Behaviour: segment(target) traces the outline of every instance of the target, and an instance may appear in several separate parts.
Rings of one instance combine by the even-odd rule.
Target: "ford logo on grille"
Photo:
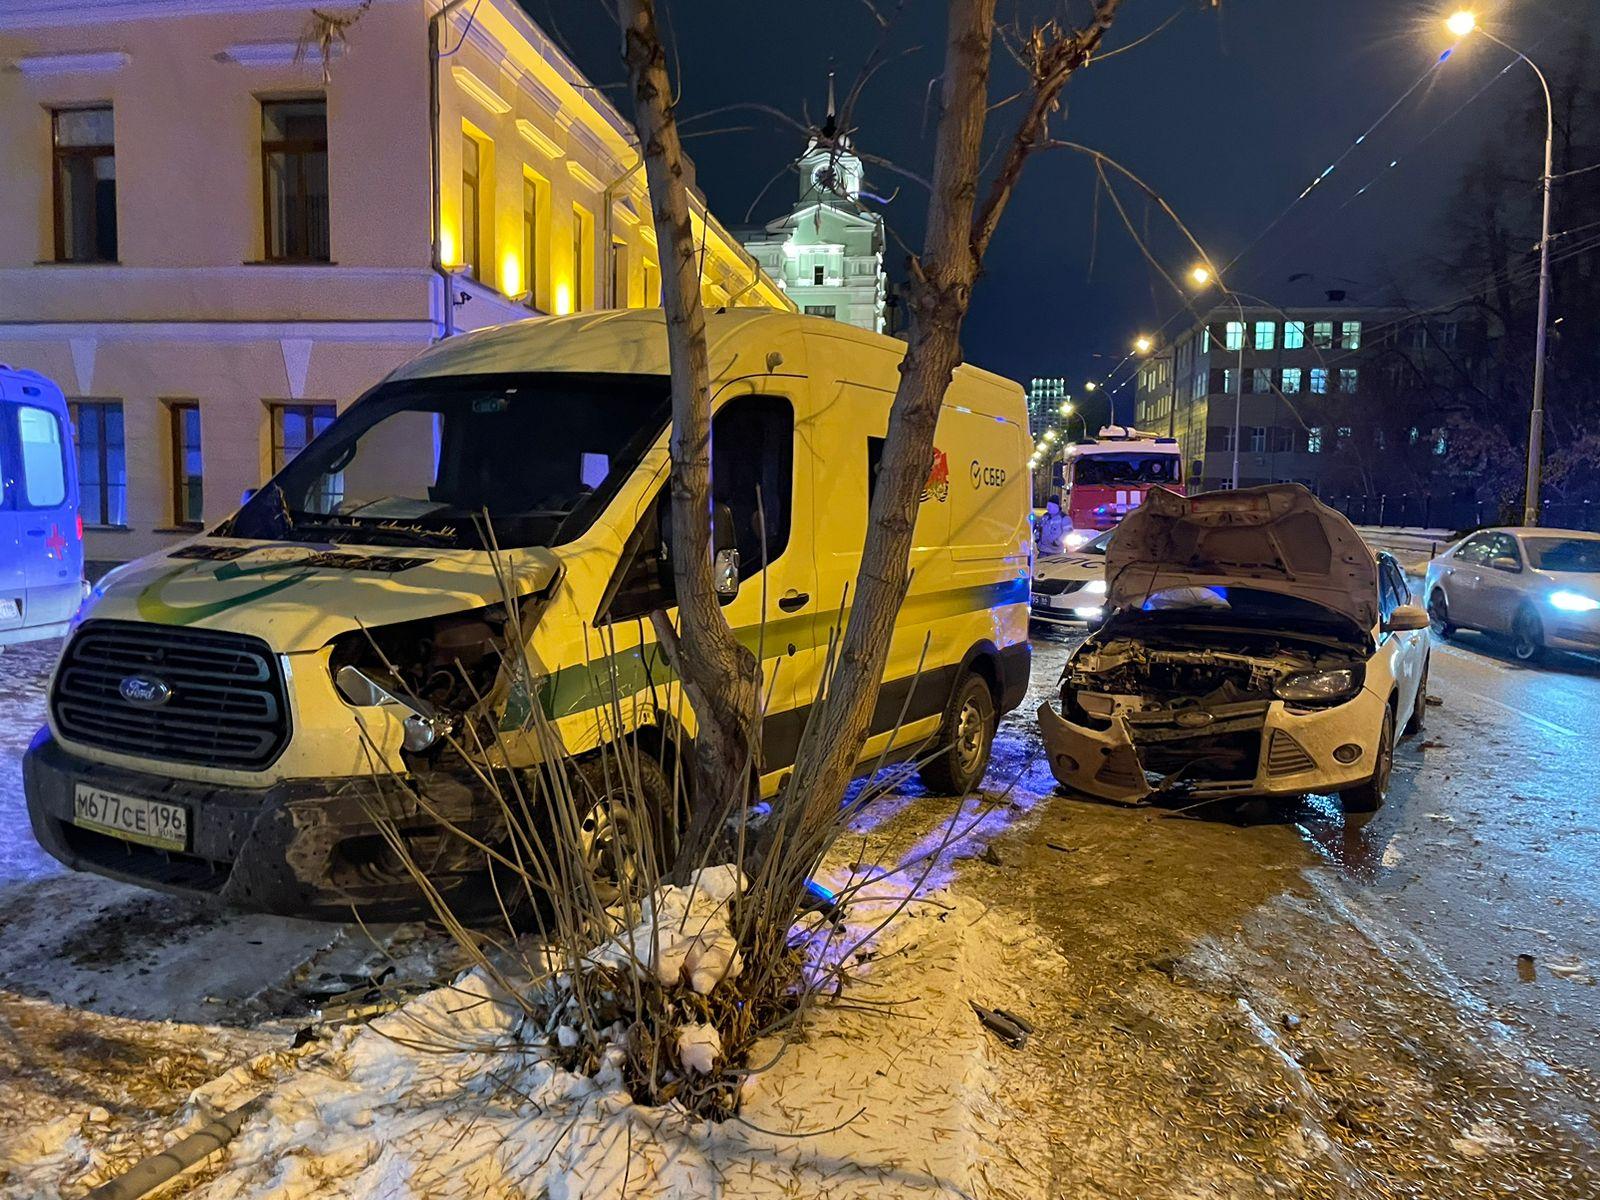
[[[119,693],[124,700],[131,704],[142,707],[156,707],[164,704],[172,697],[173,691],[170,685],[157,677],[145,675],[134,675],[122,679],[118,688]]]

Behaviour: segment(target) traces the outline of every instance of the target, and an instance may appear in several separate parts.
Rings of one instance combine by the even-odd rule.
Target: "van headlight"
[[[1600,608],[1600,600],[1581,593],[1563,589],[1553,592],[1548,598],[1552,606],[1562,611],[1578,613],[1595,611]]]
[[[1330,704],[1344,701],[1356,693],[1362,685],[1364,672],[1355,666],[1329,670],[1296,673],[1279,680],[1274,686],[1274,694],[1280,699],[1299,703],[1316,704]]]

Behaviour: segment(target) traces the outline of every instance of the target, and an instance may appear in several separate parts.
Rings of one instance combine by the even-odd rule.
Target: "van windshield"
[[[1175,455],[1152,456],[1148,452],[1087,455],[1076,461],[1072,482],[1079,485],[1135,485],[1173,483],[1177,481],[1179,458]]]
[[[228,538],[474,549],[561,545],[585,532],[666,427],[669,383],[664,376],[538,373],[419,380],[380,385],[334,421],[213,534]]]

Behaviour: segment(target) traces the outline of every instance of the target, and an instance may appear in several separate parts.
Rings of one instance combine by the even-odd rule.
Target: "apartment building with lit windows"
[[[1360,494],[1371,487],[1386,455],[1400,441],[1440,444],[1440,433],[1425,420],[1415,427],[1394,428],[1395,409],[1429,374],[1429,364],[1483,338],[1482,327],[1445,316],[1425,316],[1403,307],[1346,305],[1342,292],[1331,291],[1325,304],[1282,308],[1253,303],[1223,304],[1144,358],[1135,381],[1137,426],[1178,438],[1191,490],[1214,490],[1232,485],[1236,409],[1239,434],[1239,486],[1297,480],[1323,495]]]
[[[529,316],[659,304],[660,270],[635,131],[512,0],[445,6],[442,0],[375,0],[324,62],[316,47],[300,48],[312,6],[304,0],[96,0],[91,21],[81,0],[6,0],[0,7],[0,360],[52,376],[71,400],[90,560],[123,562],[216,521],[381,376],[442,336]],[[705,246],[703,293],[708,305],[795,307],[695,195],[694,230]]]

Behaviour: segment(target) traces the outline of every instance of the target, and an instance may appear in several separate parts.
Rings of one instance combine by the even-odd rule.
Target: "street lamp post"
[[[1475,15],[1463,10],[1452,15],[1446,23],[1451,33],[1462,39],[1475,30],[1525,63],[1538,78],[1546,102],[1547,120],[1542,181],[1542,214],[1536,338],[1532,404],[1530,415],[1523,524],[1532,527],[1539,524],[1542,463],[1543,406],[1547,347],[1548,312],[1551,283],[1549,255],[1552,213],[1553,147],[1554,126],[1552,98],[1545,75],[1525,54],[1477,24]]]

